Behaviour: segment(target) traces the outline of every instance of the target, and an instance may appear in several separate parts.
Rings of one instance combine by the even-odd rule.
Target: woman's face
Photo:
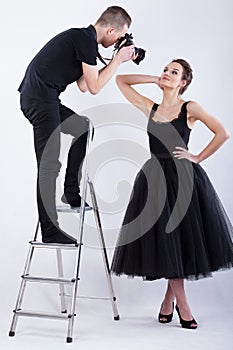
[[[160,87],[165,88],[165,87],[170,88],[174,88],[172,89],[183,87],[186,83],[186,81],[182,79],[183,73],[183,66],[176,62],[171,62],[165,67],[163,72],[161,76],[160,85]]]

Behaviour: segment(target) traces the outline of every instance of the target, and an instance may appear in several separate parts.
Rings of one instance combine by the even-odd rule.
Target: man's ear
[[[112,35],[114,33],[115,29],[116,28],[114,28],[110,26],[110,27],[107,28],[107,33],[108,35]]]

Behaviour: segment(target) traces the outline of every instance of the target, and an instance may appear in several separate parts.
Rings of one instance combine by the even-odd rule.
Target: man
[[[72,110],[61,104],[59,97],[60,93],[66,89],[67,85],[76,81],[79,88],[82,92],[88,91],[92,94],[96,94],[105,86],[121,63],[128,61],[134,57],[134,46],[123,47],[106,67],[99,72],[97,68],[98,43],[106,48],[114,44],[118,38],[125,35],[131,23],[131,18],[123,8],[116,6],[111,6],[102,14],[96,23],[85,28],[74,28],[64,31],[53,38],[41,49],[28,66],[24,78],[19,87],[21,110],[33,126],[34,134],[34,143],[38,167],[37,190],[37,202],[43,243],[60,243],[65,244],[76,243],[76,240],[69,236],[59,228],[55,201],[56,181],[61,165],[58,159],[60,150],[60,131],[75,136],[69,151],[62,201],[73,206],[80,206],[81,200],[79,193],[79,169],[85,155],[88,125],[87,119],[76,114]]]

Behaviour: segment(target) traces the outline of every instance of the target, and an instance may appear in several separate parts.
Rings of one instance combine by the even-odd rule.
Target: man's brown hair
[[[116,30],[120,30],[125,24],[129,27],[130,26],[132,21],[130,16],[129,15],[122,7],[116,6],[112,6],[110,7],[109,7],[105,10],[97,21],[96,24],[98,24],[104,27],[111,26],[113,26]]]

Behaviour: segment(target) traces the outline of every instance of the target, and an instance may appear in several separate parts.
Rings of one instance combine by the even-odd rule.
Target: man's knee
[[[42,158],[38,166],[38,170],[41,177],[42,176],[44,175],[48,176],[53,174],[53,176],[58,176],[59,173],[62,165],[60,161],[58,160],[52,160],[44,159]]]
[[[78,114],[73,114],[62,123],[61,128],[62,132],[73,136],[77,139],[81,138],[86,138],[88,133],[89,127],[91,131],[90,124],[90,120],[87,118],[82,116],[76,115]],[[93,136],[94,134],[94,127],[93,129]]]

